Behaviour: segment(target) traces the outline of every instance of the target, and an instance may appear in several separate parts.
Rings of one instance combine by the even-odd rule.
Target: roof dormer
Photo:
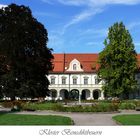
[[[76,59],[74,59],[70,62],[69,67],[67,70],[68,71],[83,71],[82,67],[81,69],[81,65],[80,62]]]

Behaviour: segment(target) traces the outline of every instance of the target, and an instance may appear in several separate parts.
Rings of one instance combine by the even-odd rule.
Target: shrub
[[[59,111],[65,111],[63,105],[59,103],[58,103],[53,106],[52,107],[50,110]]]
[[[122,103],[132,103],[136,105],[136,106],[140,106],[140,100],[122,100]]]
[[[133,100],[132,103],[133,103],[138,107],[140,107],[140,100]]]
[[[13,105],[14,104],[10,101],[4,101],[2,104],[3,107],[7,108],[11,108]]]
[[[106,112],[117,111],[118,109],[118,104],[108,103],[97,102],[91,105],[80,105],[68,106],[64,106],[60,103],[26,103],[23,107],[24,110],[52,110],[56,111],[69,112]]]
[[[26,103],[23,107],[24,110],[53,110],[57,111],[60,110],[64,110],[62,108],[62,104],[58,103],[54,103],[48,102],[50,103]]]
[[[77,106],[63,107],[65,108],[64,111],[71,112],[108,112],[117,111],[118,110],[118,106],[111,103],[97,103],[91,106],[83,106],[79,105]]]
[[[97,112],[108,112],[117,111],[118,109],[118,104],[108,103],[101,103],[97,105],[95,109],[96,109]]]
[[[119,108],[120,109],[135,109],[136,107],[137,106],[133,103],[129,103],[125,102],[127,103],[120,103]]]
[[[23,102],[21,101],[16,100],[14,101],[4,101],[2,104],[3,107],[7,108],[11,108],[11,111],[18,111],[22,110]]]
[[[82,100],[83,103],[101,103],[99,102],[104,103],[111,103],[113,101],[109,100]]]

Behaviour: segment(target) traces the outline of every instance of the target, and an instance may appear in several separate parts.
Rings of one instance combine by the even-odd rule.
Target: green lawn
[[[113,117],[113,119],[122,124],[123,125],[140,125],[140,114],[135,114],[137,115],[118,115]]]
[[[13,114],[2,114],[1,112],[0,117],[0,125],[71,125],[73,124],[71,118],[67,117],[58,116],[52,115],[44,115],[46,116],[40,115],[29,115]]]

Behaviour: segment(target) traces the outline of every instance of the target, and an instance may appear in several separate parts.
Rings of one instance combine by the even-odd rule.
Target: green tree
[[[31,10],[23,5],[19,6],[15,4],[11,4],[4,8],[0,9],[0,56],[4,56],[5,60],[2,64],[5,68],[4,73],[0,73],[0,77],[1,89],[1,94],[12,98],[13,100],[15,96],[22,97],[32,97],[30,98],[39,97],[45,97],[47,94],[49,82],[46,76],[48,73],[48,71],[52,69],[51,59],[53,59],[52,52],[51,54],[52,49],[48,48],[47,49],[48,35],[46,28],[32,16]]]
[[[136,57],[137,55],[134,49],[134,45],[130,34],[128,30],[127,30],[122,22],[120,23],[116,23],[112,26],[109,29],[108,36],[105,40],[104,43],[105,47],[103,51],[100,53],[99,54],[99,60],[100,68],[98,73],[99,77],[100,77],[105,80],[105,83],[103,87],[104,92],[108,95],[115,96],[120,96],[120,95],[125,98],[128,98],[129,95],[128,94],[136,88],[136,83],[135,76],[137,69],[137,59]]]

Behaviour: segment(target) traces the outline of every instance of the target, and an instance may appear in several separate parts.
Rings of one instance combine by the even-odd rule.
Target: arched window
[[[76,64],[73,64],[73,70],[77,70],[77,68]]]

